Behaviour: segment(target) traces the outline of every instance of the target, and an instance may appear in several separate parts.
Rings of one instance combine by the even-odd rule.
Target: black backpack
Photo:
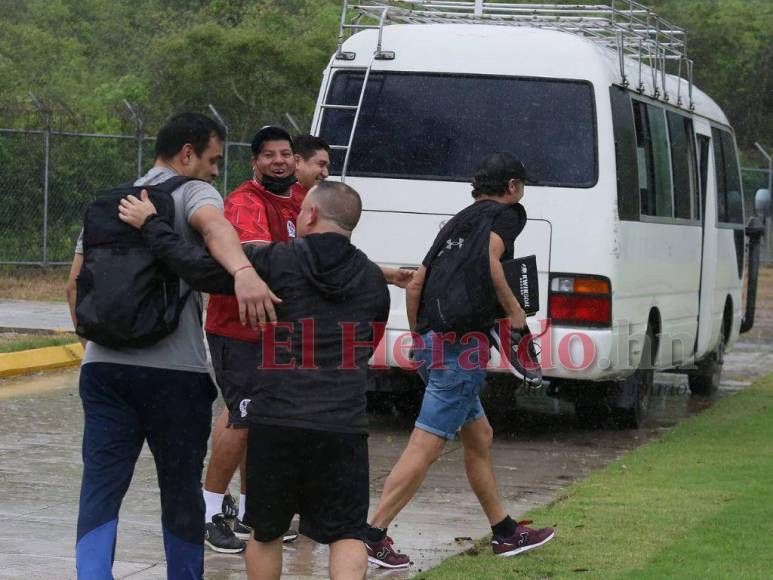
[[[499,306],[491,277],[489,258],[490,233],[496,217],[510,206],[494,201],[487,200],[477,202],[461,211],[442,228],[433,246],[421,299],[421,316],[433,331],[464,333],[485,330],[494,324],[499,312]]]
[[[180,297],[180,280],[160,261],[155,258],[145,244],[140,231],[122,222],[118,216],[119,201],[130,194],[140,197],[140,191],[146,189],[161,219],[174,224],[175,211],[172,192],[193,178],[176,175],[161,184],[137,186],[130,183],[119,186],[101,194],[87,207],[84,220],[83,239],[84,264],[77,278],[76,319],[78,336],[110,348],[150,346],[177,329],[181,311],[191,290]]]

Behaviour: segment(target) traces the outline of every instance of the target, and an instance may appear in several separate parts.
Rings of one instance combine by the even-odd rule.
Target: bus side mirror
[[[755,214],[764,218],[770,215],[771,205],[771,200],[770,191],[767,189],[758,189],[755,195]]]

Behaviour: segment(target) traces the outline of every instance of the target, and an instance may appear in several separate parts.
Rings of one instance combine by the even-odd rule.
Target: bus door
[[[711,139],[711,128],[709,124],[695,118],[695,125],[699,166],[699,176],[700,184],[702,243],[699,298],[699,310],[695,352],[696,358],[700,358],[707,350],[710,344],[712,328],[712,315],[714,296],[714,288],[716,284],[717,240],[717,231],[714,217],[716,213],[716,195],[708,195],[716,189],[715,173],[713,169],[714,160]]]

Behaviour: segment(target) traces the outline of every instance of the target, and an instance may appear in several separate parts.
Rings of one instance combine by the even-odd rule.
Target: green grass
[[[7,353],[46,347],[62,345],[78,342],[77,335],[69,333],[63,333],[54,335],[17,335],[13,334],[5,335],[0,335],[0,353]]]
[[[661,439],[636,450],[566,491],[552,504],[527,514],[539,526],[551,525],[557,529],[556,538],[545,547],[513,558],[494,558],[485,539],[471,553],[454,557],[419,577],[423,579],[592,578],[656,579],[667,578],[773,578],[773,374],[738,394],[721,402],[698,416],[685,421]]]

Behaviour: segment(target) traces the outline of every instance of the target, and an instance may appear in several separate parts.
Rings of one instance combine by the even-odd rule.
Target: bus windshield
[[[547,79],[391,72],[371,72],[366,89],[351,151],[347,175],[356,176],[469,182],[479,161],[491,152],[509,152],[524,163],[537,185],[582,188],[592,187],[597,181],[597,165],[595,111],[592,86],[588,82]],[[339,71],[333,78],[326,103],[333,105],[358,105],[364,75],[363,71]],[[332,145],[348,145],[355,110],[325,109],[319,135]],[[333,151],[331,173],[340,175],[345,151]]]

